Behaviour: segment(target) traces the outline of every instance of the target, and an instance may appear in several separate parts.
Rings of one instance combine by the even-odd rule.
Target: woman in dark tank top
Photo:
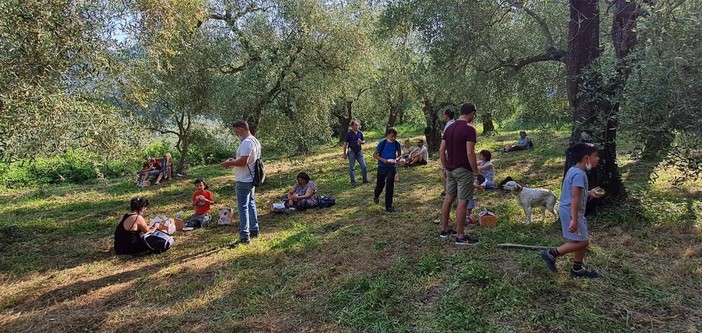
[[[147,248],[142,236],[145,233],[151,231],[142,216],[149,204],[149,200],[139,197],[131,200],[130,204],[131,208],[131,212],[124,215],[115,230],[114,243],[114,249],[116,254],[136,254],[146,252]],[[157,224],[151,228],[153,229],[157,228]]]

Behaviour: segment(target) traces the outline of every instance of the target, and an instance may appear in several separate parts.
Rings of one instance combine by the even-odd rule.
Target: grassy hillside
[[[141,191],[128,181],[88,186],[56,186],[0,192],[0,326],[2,332],[154,331],[219,332],[327,332],[331,331],[412,332],[564,332],[581,331],[604,332],[693,332],[702,330],[702,184],[689,182],[681,189],[671,187],[667,181],[672,175],[650,163],[632,162],[623,157],[621,164],[632,200],[603,210],[590,222],[593,242],[589,262],[604,275],[599,280],[572,280],[567,274],[569,260],[559,261],[560,274],[548,271],[535,251],[497,249],[496,244],[506,242],[546,245],[561,244],[560,227],[552,217],[523,226],[524,216],[513,197],[490,193],[480,195],[478,206],[493,209],[500,219],[496,229],[471,228],[469,232],[482,240],[478,246],[466,248],[439,239],[434,219],[439,218],[441,183],[436,160],[425,167],[401,171],[395,194],[396,213],[387,215],[381,205],[372,205],[373,185],[350,187],[340,147],[322,147],[312,155],[268,161],[269,182],[257,192],[262,234],[251,246],[229,250],[225,245],[238,238],[237,227],[216,227],[177,234],[175,247],[165,254],[140,258],[114,256],[111,252],[113,230],[133,197],[141,193],[151,199],[150,216],[173,215],[180,210],[189,211],[194,177],[207,178],[220,208],[235,206],[233,172],[214,166],[195,168],[186,177]],[[528,185],[548,188],[559,194],[566,133],[546,130],[530,133],[537,146],[529,152],[494,153],[498,180],[509,175]],[[320,193],[335,195],[338,204],[334,208],[283,215],[270,213],[270,203],[294,182],[295,174],[306,170],[320,187]],[[478,146],[495,152],[518,137],[515,131],[481,139]],[[370,176],[374,180],[375,168],[367,148]],[[420,133],[400,134],[399,140],[420,137]],[[653,171],[659,176],[654,183],[647,180]]]

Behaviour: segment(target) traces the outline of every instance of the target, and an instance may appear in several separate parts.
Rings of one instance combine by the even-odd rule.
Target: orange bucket
[[[176,230],[181,231],[184,227],[184,222],[182,218],[176,218],[178,217],[174,218],[173,217],[174,224],[175,222]]]
[[[491,215],[484,215],[479,218],[479,222],[481,227],[487,227],[485,228],[495,227],[497,223],[497,219],[495,216]]]

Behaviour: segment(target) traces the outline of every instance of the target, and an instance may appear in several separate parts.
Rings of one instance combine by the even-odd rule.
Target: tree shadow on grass
[[[7,210],[0,214],[0,220],[8,223],[0,228],[0,251],[6,252],[0,264],[4,271],[22,275],[49,269],[64,269],[109,256],[109,250],[89,251],[91,244],[104,244],[100,248],[111,245],[111,236],[122,212],[126,211],[127,201],[120,199],[105,200],[93,202],[91,198],[84,198],[78,201],[69,201],[56,203],[51,206],[21,207]],[[257,195],[257,203],[263,219],[268,219],[268,202],[276,200],[294,181],[295,174],[305,168],[288,169],[271,175],[268,182]],[[181,187],[168,185],[157,189],[151,196],[150,216],[165,215],[172,216],[175,210],[163,215],[164,209],[158,207],[169,206],[173,202],[183,202],[177,209],[187,208],[191,193]],[[225,206],[234,207],[235,198],[233,178],[231,181],[217,182],[213,186],[218,193],[217,201],[225,203]],[[322,188],[329,191],[324,194],[339,195],[346,191],[357,191],[358,189],[345,186],[341,177],[322,177],[324,184]],[[282,187],[270,189],[271,184],[287,184]],[[85,244],[89,246],[76,247],[75,244]],[[37,247],[37,242],[45,245]]]
[[[14,300],[11,311],[16,315],[9,319],[4,319],[6,327],[14,327],[19,331],[31,328],[33,330],[42,326],[53,332],[65,332],[89,330],[99,330],[110,311],[116,307],[141,304],[139,293],[158,283],[152,276],[176,263],[185,264],[190,261],[212,254],[214,251],[204,251],[193,254],[186,254],[162,261],[149,264],[87,281],[81,281],[46,290],[36,297],[21,295]],[[132,263],[141,260],[152,260],[127,257],[117,259],[117,265]],[[143,313],[140,318],[150,317],[150,314]],[[46,283],[51,283],[49,278]]]
[[[136,308],[140,315],[120,318],[117,331],[121,330],[134,331],[148,328],[153,329],[170,323],[191,324],[194,315],[198,324],[206,324],[218,314],[216,302],[229,298],[245,300],[251,297],[252,289],[258,299],[269,290],[284,288],[283,284],[275,281],[281,278],[281,273],[272,273],[277,271],[289,274],[294,271],[287,268],[293,263],[279,258],[296,258],[292,261],[303,261],[307,255],[318,253],[315,249],[323,243],[333,242],[334,236],[320,240],[321,231],[339,230],[338,226],[329,229],[322,225],[318,228],[307,228],[293,233],[277,242],[267,251],[238,255],[235,259],[209,261],[214,253],[222,254],[222,247],[190,254],[179,253],[179,247],[163,255],[141,259],[121,258],[117,261],[127,265],[144,260],[159,260],[141,267],[130,268],[121,272],[45,290],[36,297],[17,297],[11,305],[13,315],[2,320],[8,329],[19,330],[41,328],[59,332],[66,331],[104,329],[104,323],[110,316],[121,315],[122,310],[130,315],[130,308]],[[257,284],[238,287],[236,291],[216,290],[217,281],[236,281],[239,274],[250,277]],[[208,302],[194,308],[187,304],[184,311],[172,310],[180,306],[173,303],[173,298],[179,299],[178,303],[184,304],[206,296],[210,292],[225,294],[216,300],[214,305]],[[152,311],[158,303],[170,306],[172,315],[151,317],[142,310]],[[271,265],[281,269],[258,271],[262,264],[267,267]],[[225,250],[224,256],[248,249]],[[156,290],[147,291],[158,284],[166,295]],[[212,317],[201,317],[201,313],[209,313]],[[148,321],[141,320],[146,316],[153,318]],[[277,230],[270,230],[269,234],[277,234]],[[245,304],[241,304],[241,309],[246,309]],[[178,244],[185,247],[189,244]]]
[[[82,305],[70,305],[71,302],[76,303],[81,296],[87,296],[93,289],[105,289],[118,280],[148,280],[148,275],[174,264],[180,259],[150,265],[143,269],[137,269],[112,276],[107,276],[88,283],[79,283],[59,288],[64,291],[52,290],[39,297],[36,302],[18,304],[18,309],[43,308],[42,313],[30,312],[18,316],[10,322],[8,327],[25,328],[32,323],[39,322],[39,327],[60,327],[66,331],[82,328],[95,329],[106,320],[107,314],[98,314],[88,310],[92,308],[100,309],[107,307],[106,311],[127,307],[136,301],[131,290],[119,291],[110,296]],[[349,219],[359,215],[357,209],[340,214],[326,210],[318,211],[326,219],[317,227],[293,232],[271,249],[271,253],[250,257],[255,261],[257,257],[270,258],[261,260],[272,260],[281,250],[287,255],[301,260],[297,253],[319,253],[316,248],[333,240],[329,239],[319,243],[318,237],[334,237],[346,228],[355,227],[348,224]],[[275,235],[282,231],[288,231],[294,227],[287,216],[267,215],[262,223],[262,234]],[[343,197],[357,198],[358,193],[368,193],[372,188],[352,188],[343,180],[330,179],[330,183],[326,185],[331,194]],[[223,268],[219,266],[197,274],[198,284],[208,285]],[[236,237],[236,230],[218,229],[207,237],[211,240],[221,236]],[[187,314],[181,313],[171,317],[156,321],[157,323],[170,322],[188,323]],[[258,266],[248,259],[243,267],[241,263],[232,262],[229,266],[231,270],[254,269]],[[179,247],[197,246],[198,236],[194,235],[184,242],[179,242],[173,250],[177,252]],[[356,201],[342,202],[335,206],[337,210],[347,210],[355,205]],[[82,263],[95,262],[95,257],[87,257],[71,261],[71,265],[77,266]],[[124,328],[132,331],[142,325],[126,318]],[[47,262],[41,262],[33,269],[26,270],[26,274],[47,269]],[[281,179],[291,179],[296,171],[289,170],[290,174],[280,175]],[[302,213],[304,218],[308,219],[318,212]],[[198,292],[185,298],[196,299],[202,292]],[[98,261],[108,260],[110,255],[107,251],[104,257],[100,257]],[[47,305],[58,302],[67,304],[53,307]],[[179,276],[179,281],[183,280],[187,281],[189,275]],[[247,327],[248,324],[236,324],[231,327]],[[46,322],[47,314],[54,320],[50,323]],[[145,323],[146,327],[155,327],[153,323]],[[61,265],[57,270],[70,269]],[[76,315],[62,315],[67,311]],[[207,318],[201,319],[200,323],[207,322]],[[330,213],[337,218],[329,218]],[[46,230],[46,232],[54,232],[57,230]],[[70,238],[65,240],[70,245]],[[207,241],[200,239],[200,244]],[[179,283],[173,283],[175,288]],[[109,238],[109,234],[102,237]],[[202,280],[203,275],[208,278]],[[346,169],[342,166],[340,170]],[[79,322],[74,321],[79,318]]]

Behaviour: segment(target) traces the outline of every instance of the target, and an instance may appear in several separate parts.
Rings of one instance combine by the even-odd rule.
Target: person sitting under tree
[[[519,132],[520,138],[518,141],[515,145],[508,145],[504,148],[504,152],[511,152],[516,151],[527,150],[533,147],[533,142],[532,144],[531,138],[528,137],[526,132],[525,131],[521,131]]]
[[[424,140],[420,138],[417,142],[418,147],[412,151],[408,159],[407,166],[427,165],[429,157],[428,149],[424,144]]]

